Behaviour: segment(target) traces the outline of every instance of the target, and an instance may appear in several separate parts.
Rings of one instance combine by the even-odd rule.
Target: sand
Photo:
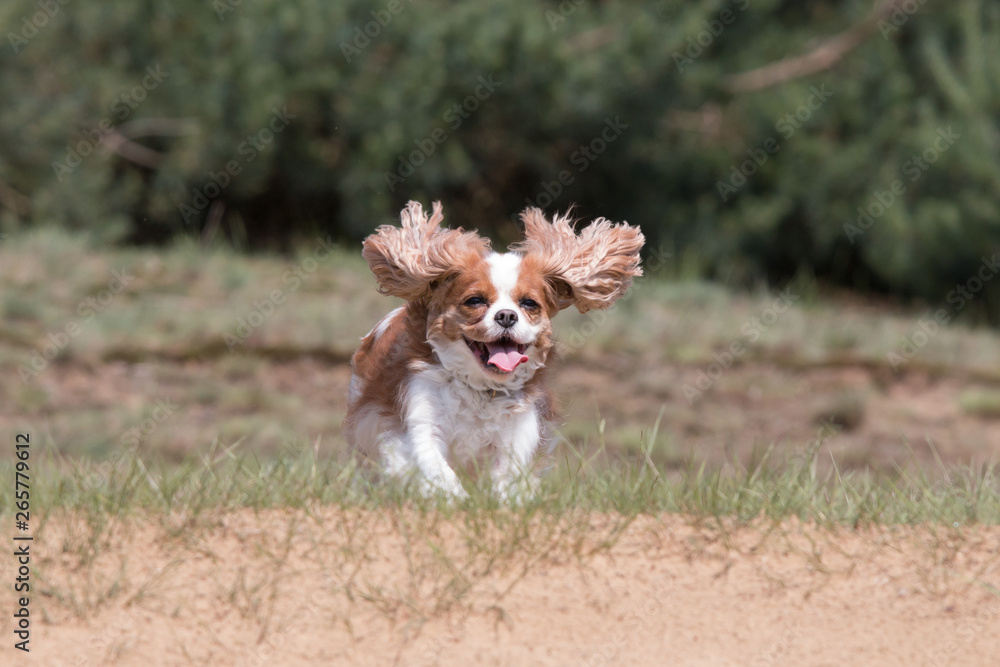
[[[240,511],[201,517],[139,517],[111,523],[95,531],[76,516],[50,515],[34,546],[31,655],[13,650],[11,614],[3,614],[3,664],[74,665],[716,665],[1000,665],[1000,528],[949,526],[830,528],[788,520],[777,524],[764,520],[740,526],[674,515],[623,520],[606,516],[500,524],[432,514],[315,508],[294,510]],[[13,593],[8,586],[0,598],[4,609],[13,609]],[[601,542],[618,531],[614,545],[603,549]],[[9,555],[3,571],[13,572]]]

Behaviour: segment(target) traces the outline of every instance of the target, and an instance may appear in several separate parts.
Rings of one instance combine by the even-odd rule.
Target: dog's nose
[[[518,314],[514,311],[509,309],[505,309],[497,312],[494,318],[499,325],[504,328],[509,328],[515,325],[518,320]]]

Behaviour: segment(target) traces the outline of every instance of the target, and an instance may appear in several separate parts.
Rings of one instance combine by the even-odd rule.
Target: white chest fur
[[[510,448],[521,429],[517,426],[526,420],[537,421],[534,404],[528,401],[520,389],[512,392],[475,389],[469,386],[444,369],[429,367],[414,375],[408,394],[407,426],[421,432],[423,425],[431,426],[438,439],[445,444],[452,455],[462,461],[476,456],[482,449],[492,446],[502,451]]]

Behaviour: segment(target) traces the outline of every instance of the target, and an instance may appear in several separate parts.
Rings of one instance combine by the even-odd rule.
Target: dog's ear
[[[544,274],[558,296],[560,309],[574,304],[580,312],[607,308],[627,291],[634,277],[642,275],[639,252],[645,240],[640,230],[625,223],[614,224],[603,218],[597,219],[577,235],[568,215],[556,216],[550,223],[539,208],[530,208],[521,213],[521,218],[525,226],[525,240],[514,245],[513,249],[534,254],[541,266]]]
[[[364,241],[362,254],[376,278],[380,292],[412,301],[428,296],[435,285],[467,260],[470,254],[483,255],[489,249],[489,241],[472,232],[465,232],[461,229],[441,229],[440,224],[443,220],[441,202],[434,202],[432,215],[428,217],[419,202],[410,201],[401,213],[401,227],[386,225],[380,227]]]

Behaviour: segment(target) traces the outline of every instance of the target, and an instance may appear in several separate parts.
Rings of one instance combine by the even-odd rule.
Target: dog
[[[550,451],[555,444],[553,401],[543,379],[554,344],[551,318],[572,304],[581,312],[610,307],[641,273],[639,253],[645,238],[637,227],[600,218],[577,234],[567,214],[548,221],[540,209],[528,208],[521,215],[526,237],[504,253],[491,252],[491,242],[474,232],[441,227],[443,216],[440,202],[435,202],[429,217],[418,202],[411,202],[401,211],[401,226],[382,225],[364,241],[362,253],[377,281],[379,291],[408,302],[387,314],[364,338],[354,355],[344,435],[362,458],[378,462],[383,472],[393,478],[416,478],[422,491],[460,497],[467,494],[452,465],[489,471],[492,488],[503,500],[512,498],[533,481],[530,469],[538,451]]]

